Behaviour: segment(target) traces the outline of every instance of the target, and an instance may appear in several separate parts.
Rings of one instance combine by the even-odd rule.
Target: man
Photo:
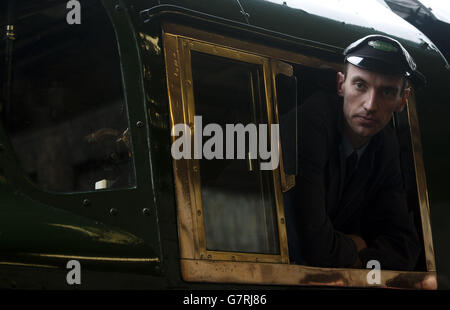
[[[416,66],[410,55],[397,41],[385,36],[371,35],[356,41],[345,50],[345,71],[337,75],[337,97],[321,93],[311,96],[299,109],[300,130],[299,159],[300,170],[296,180],[294,210],[299,251],[293,251],[292,255],[297,263],[326,267],[366,267],[367,262],[374,259],[379,261],[382,269],[399,270],[414,270],[420,250],[420,246],[414,225],[408,211],[399,160],[398,143],[389,123],[393,113],[403,111],[408,97],[407,80],[414,73]]]

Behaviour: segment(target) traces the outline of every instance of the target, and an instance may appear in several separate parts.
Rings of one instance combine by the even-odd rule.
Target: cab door
[[[2,176],[0,202],[2,237],[0,244],[0,255],[8,259],[0,260],[6,264],[26,263],[63,267],[72,259],[80,261],[82,268],[119,270],[138,270],[145,273],[157,273],[161,259],[157,217],[150,173],[151,169],[143,93],[141,83],[141,70],[134,32],[127,12],[111,1],[90,0],[69,6],[66,0],[41,3],[30,1],[7,1],[8,16],[3,18],[9,32],[1,47],[2,59],[10,59],[3,63],[0,142],[3,150],[0,157]]]

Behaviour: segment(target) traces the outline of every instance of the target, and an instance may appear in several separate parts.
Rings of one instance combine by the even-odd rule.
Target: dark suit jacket
[[[346,234],[358,234],[366,241],[368,248],[358,253],[365,267],[369,260],[375,259],[379,261],[382,269],[409,270],[414,269],[420,250],[420,246],[416,230],[406,204],[406,197],[399,163],[397,138],[389,125],[371,139],[367,148],[361,157],[356,173],[348,184],[344,187],[345,160],[341,144],[342,140],[343,118],[342,103],[339,97],[317,92],[301,106],[298,113],[300,142],[299,147],[299,174],[296,178],[296,185],[293,191],[292,210],[286,213],[293,218],[288,223],[291,238],[294,227],[301,258],[295,257],[297,262],[315,266],[330,267],[350,267],[356,260],[358,254],[354,243]]]

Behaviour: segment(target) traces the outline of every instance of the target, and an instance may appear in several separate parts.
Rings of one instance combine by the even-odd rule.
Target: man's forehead
[[[347,79],[353,80],[357,78],[363,79],[364,81],[379,84],[383,86],[400,87],[403,80],[403,77],[400,75],[391,75],[383,74],[378,72],[366,70],[355,66],[351,64],[348,64],[347,73]]]

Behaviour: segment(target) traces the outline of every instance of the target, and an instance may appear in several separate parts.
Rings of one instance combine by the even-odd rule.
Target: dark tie
[[[349,181],[356,167],[358,157],[356,151],[353,151],[350,156],[347,157],[346,162],[346,184]]]

